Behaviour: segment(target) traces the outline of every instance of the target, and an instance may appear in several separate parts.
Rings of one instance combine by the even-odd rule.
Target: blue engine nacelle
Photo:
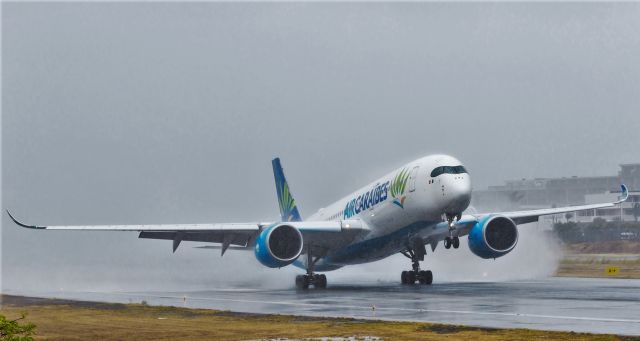
[[[254,252],[257,259],[264,265],[271,268],[278,268],[286,266],[292,263],[298,258],[302,251],[303,247],[303,239],[302,235],[298,229],[289,225],[281,224],[269,227],[261,232],[256,241]]]
[[[468,245],[472,252],[479,257],[487,259],[500,257],[510,252],[514,248],[517,243],[518,237],[518,230],[514,221],[507,217],[500,215],[491,215],[483,218],[474,225],[470,231],[468,237]]]

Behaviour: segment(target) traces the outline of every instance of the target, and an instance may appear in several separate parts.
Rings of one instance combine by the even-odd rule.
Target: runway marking
[[[632,319],[603,318],[555,315],[534,314],[524,313],[488,312],[475,311],[457,310],[426,309],[391,307],[376,307],[376,311],[403,311],[425,313],[439,313],[498,316],[538,318],[576,320],[583,321],[606,322],[633,323],[640,323],[640,320]],[[223,301],[241,303],[255,303],[294,306],[303,306],[323,308],[329,307],[329,305],[314,303],[271,301],[266,301],[243,299],[220,298],[204,297],[195,297],[187,296],[188,300],[211,301]],[[138,296],[171,299],[178,299],[182,300],[183,297],[164,295],[145,295],[122,293],[111,293],[111,295]],[[345,305],[331,305],[330,308],[357,309],[371,311],[371,306]]]

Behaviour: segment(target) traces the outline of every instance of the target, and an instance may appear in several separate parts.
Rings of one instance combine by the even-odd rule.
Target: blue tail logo
[[[272,162],[273,169],[280,212],[282,221],[300,221],[302,220],[293,197],[290,190],[283,171],[279,158],[274,158]]]

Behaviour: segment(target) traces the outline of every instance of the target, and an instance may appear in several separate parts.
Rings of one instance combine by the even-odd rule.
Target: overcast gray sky
[[[21,218],[37,224],[95,224],[252,221],[278,218],[270,159],[279,155],[303,217],[407,161],[432,153],[448,153],[460,158],[470,171],[476,189],[512,178],[615,174],[619,163],[640,161],[640,3],[496,3],[349,3],[200,3],[196,4],[68,3],[64,4],[2,3],[2,204]],[[233,255],[226,262],[184,243],[176,255],[170,255],[170,242],[141,240],[128,233],[41,233],[17,229],[3,214],[2,256],[4,288],[41,287],[44,272],[53,287],[87,280],[106,283],[138,278],[141,283],[170,278],[188,282],[194,277],[210,282],[237,274],[228,265],[252,270],[241,279],[251,278],[253,271],[266,273],[249,254]]]

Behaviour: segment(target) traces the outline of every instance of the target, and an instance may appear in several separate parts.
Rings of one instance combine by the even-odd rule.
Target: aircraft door
[[[409,179],[409,192],[414,192],[416,188],[417,173],[418,173],[419,166],[415,166],[412,170]]]

